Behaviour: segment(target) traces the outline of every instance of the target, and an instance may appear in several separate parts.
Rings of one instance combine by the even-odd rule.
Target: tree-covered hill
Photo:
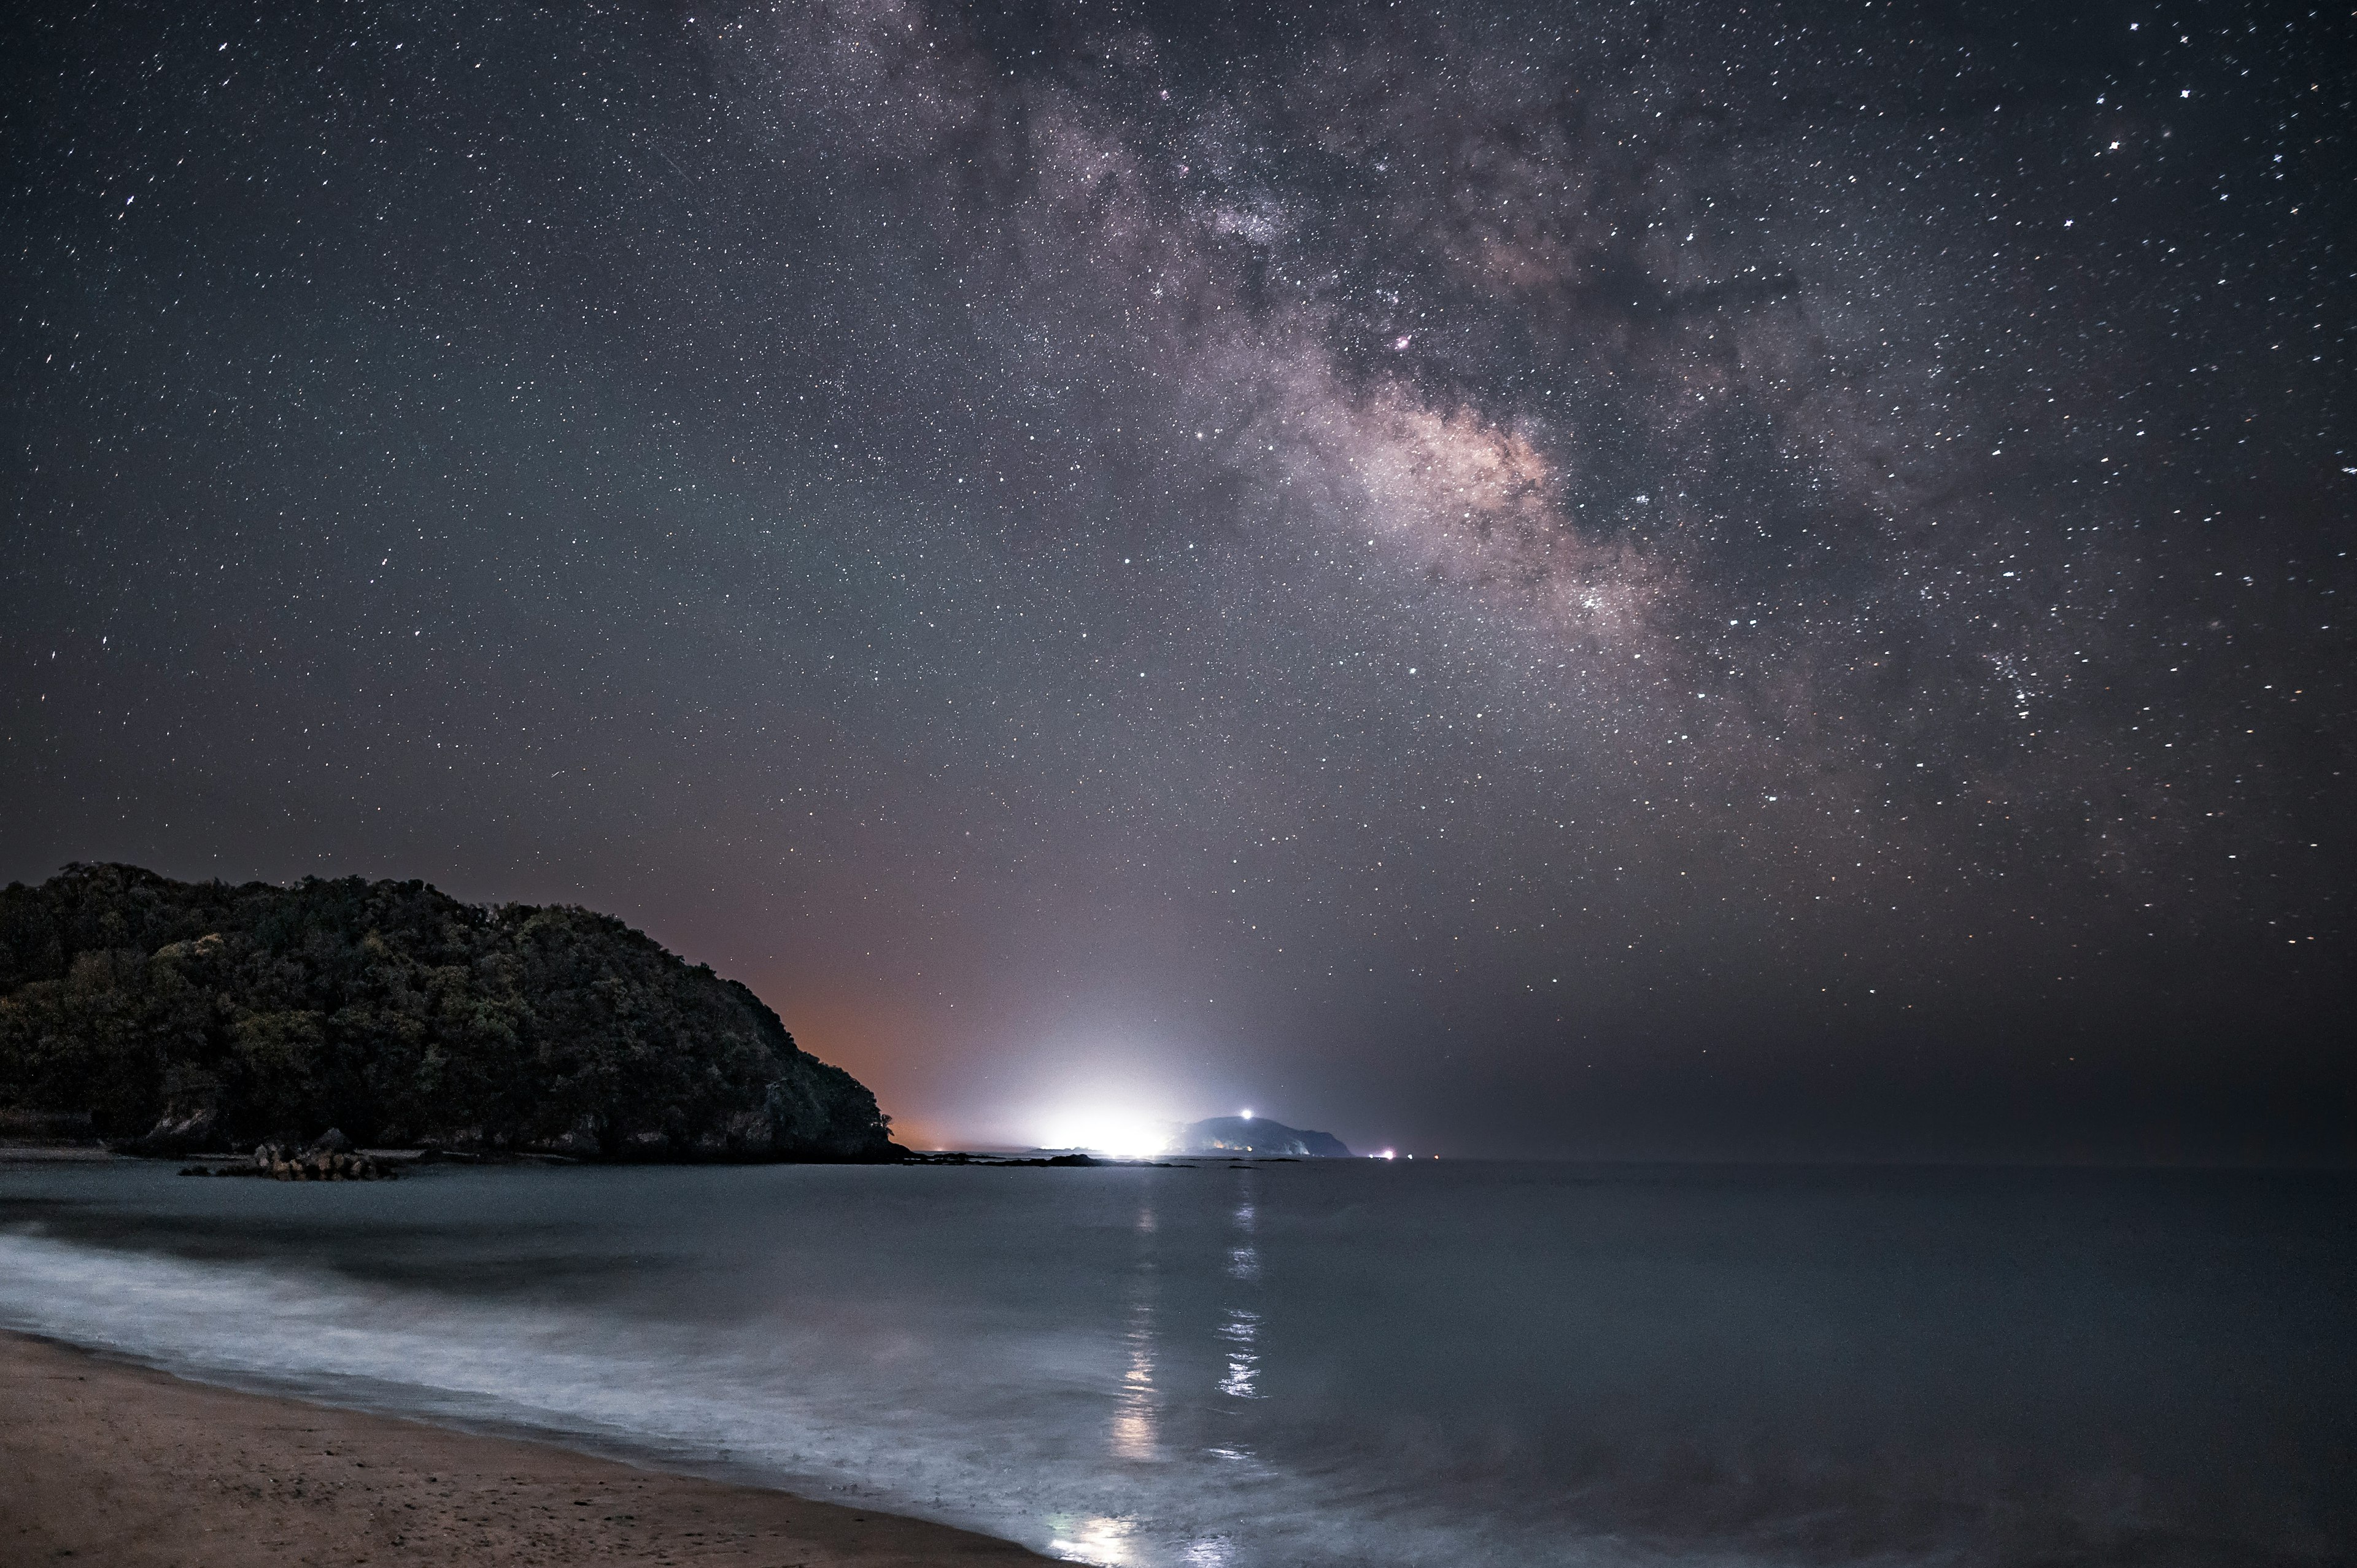
[[[872,1093],[848,1074],[800,1052],[776,1015],[745,986],[683,961],[620,920],[574,907],[468,906],[421,882],[307,879],[295,886],[177,882],[128,865],[75,865],[37,887],[16,883],[0,892],[0,1110],[91,1114],[97,1132],[165,1153],[317,1134],[333,1125],[361,1143],[544,1151],[602,1158],[887,1159],[898,1156]]]

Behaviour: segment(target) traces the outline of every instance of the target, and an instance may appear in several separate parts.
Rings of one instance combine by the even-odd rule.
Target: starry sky
[[[2311,1160],[2357,1152],[2349,824],[2357,34],[2345,12],[2244,5],[942,4],[117,5],[12,7],[0,59],[1,454],[0,877],[114,858],[184,876],[418,875],[468,899],[584,902],[756,986],[807,1047],[869,1081],[912,1144],[1034,1143],[1057,1116],[1264,1114],[1426,1154],[1643,1157]]]

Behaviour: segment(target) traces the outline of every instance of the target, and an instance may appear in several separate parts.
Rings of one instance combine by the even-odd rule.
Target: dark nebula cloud
[[[2307,10],[1847,6],[962,7],[877,3],[597,10],[59,8],[11,23],[7,198],[6,874],[123,857],[186,875],[422,875],[466,897],[587,901],[755,984],[811,1047],[860,1071],[921,1140],[1028,1139],[1073,1107],[1188,1118],[1248,1104],[1360,1141],[1459,1153],[2313,1159],[2348,1153],[2350,517],[2350,28]]]

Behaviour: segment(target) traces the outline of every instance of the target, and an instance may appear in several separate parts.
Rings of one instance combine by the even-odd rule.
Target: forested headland
[[[140,1152],[175,1155],[316,1137],[332,1126],[362,1144],[545,1153],[601,1159],[882,1160],[899,1156],[873,1094],[849,1074],[801,1052],[777,1015],[746,986],[683,961],[615,918],[568,906],[469,906],[419,881],[308,878],[292,885],[178,882],[133,865],[74,865],[43,884],[0,889],[0,1110],[27,1118],[89,1117],[92,1133]]]

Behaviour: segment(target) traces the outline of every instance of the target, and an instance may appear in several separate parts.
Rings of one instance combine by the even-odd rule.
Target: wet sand
[[[22,1336],[0,1334],[0,1568],[83,1564],[126,1568],[264,1568],[300,1564],[718,1564],[813,1568],[1035,1563],[1049,1561],[1014,1544],[931,1523],[770,1491],[656,1473],[534,1443],[461,1434],[420,1423],[208,1387]]]

